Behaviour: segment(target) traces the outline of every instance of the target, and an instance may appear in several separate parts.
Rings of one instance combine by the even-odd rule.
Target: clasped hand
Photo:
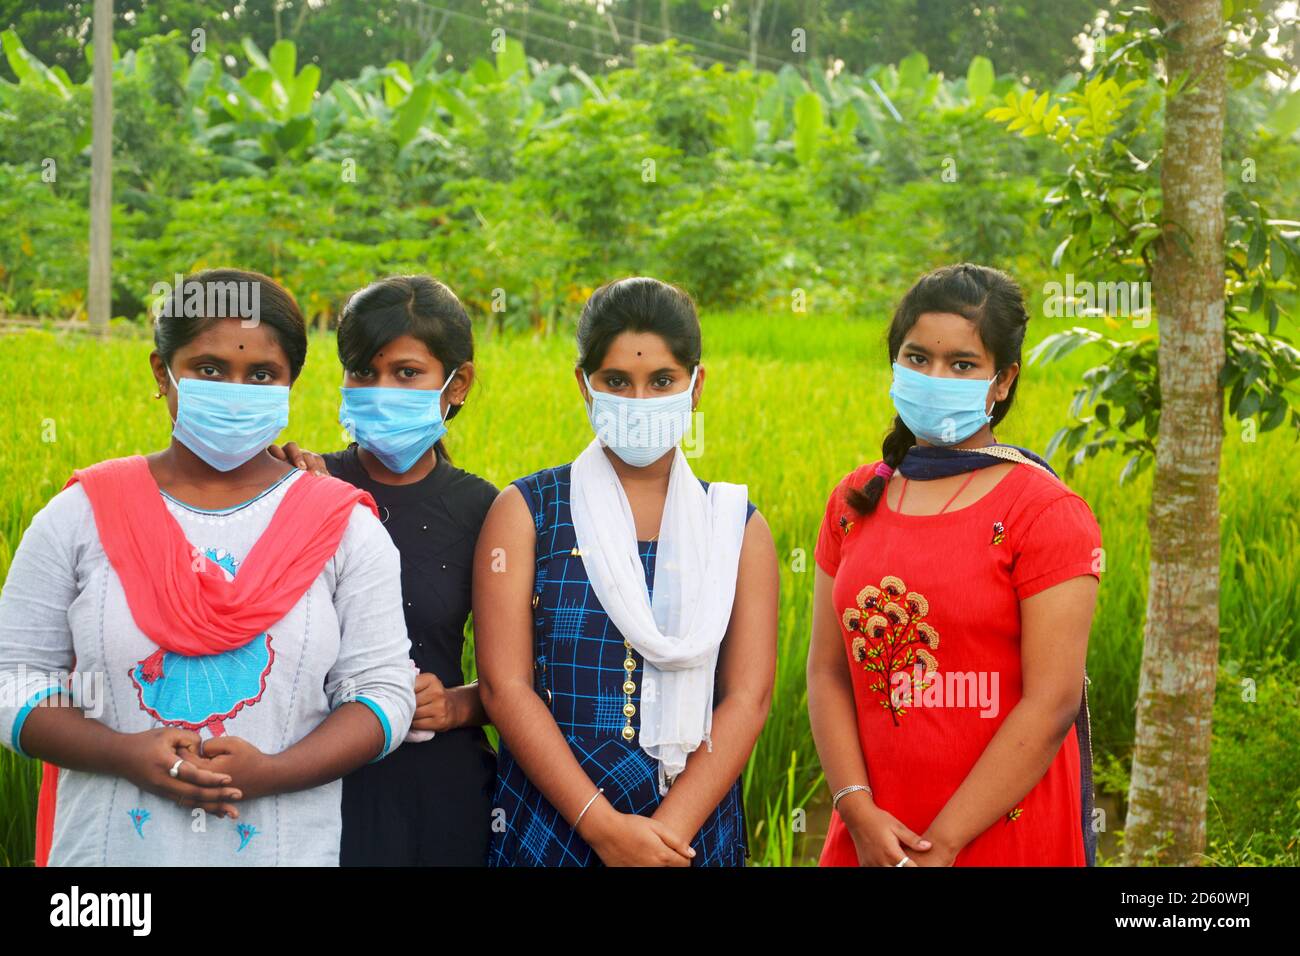
[[[275,759],[242,738],[223,736],[204,740],[195,732],[177,728],[160,728],[127,736],[125,776],[143,790],[171,800],[182,808],[198,808],[221,817],[238,819],[239,813],[235,801],[252,799],[276,792]],[[182,761],[174,778],[170,772],[179,757]]]

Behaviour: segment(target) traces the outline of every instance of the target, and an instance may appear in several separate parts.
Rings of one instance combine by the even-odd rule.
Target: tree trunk
[[[1224,229],[1222,147],[1225,110],[1225,58],[1221,0],[1157,0],[1156,9],[1167,22],[1182,21],[1170,37],[1179,47],[1167,54],[1167,76],[1190,76],[1181,91],[1167,101],[1161,178],[1164,230],[1153,267],[1153,291],[1159,322],[1158,364],[1162,407],[1149,523],[1151,559],[1135,744],[1125,836],[1127,864],[1195,865],[1204,849],[1211,725],[1218,662],[1220,541],[1218,484],[1222,439],[1222,390],[1217,380],[1224,362]]]
[[[112,0],[95,0],[93,10],[92,153],[90,204],[89,267],[87,301],[88,318],[92,329],[106,333],[111,313],[111,223],[112,173],[111,169],[113,129],[112,106]]]
[[[764,0],[751,0],[750,6],[749,39],[749,60],[751,68],[756,70],[758,65],[758,57],[759,35],[761,28]]]

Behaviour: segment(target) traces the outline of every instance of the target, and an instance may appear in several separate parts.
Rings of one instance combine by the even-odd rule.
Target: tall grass
[[[813,547],[828,495],[840,477],[877,454],[891,415],[883,322],[742,313],[705,318],[704,452],[692,465],[702,478],[743,482],[772,527],[781,566],[779,652],[772,712],[745,774],[745,796],[755,861],[776,864],[805,861],[820,850],[825,793],[807,719],[805,661],[809,634]],[[62,486],[72,469],[104,458],[158,449],[168,441],[169,419],[161,402],[153,401],[147,340],[100,342],[31,331],[0,338],[0,417],[11,424],[10,441],[0,446],[0,577],[7,572],[13,550],[32,515]],[[1300,656],[1300,525],[1289,504],[1300,488],[1295,470],[1278,464],[1295,458],[1295,441],[1277,432],[1246,443],[1230,425],[1223,460],[1223,653],[1225,660]],[[476,364],[479,378],[466,408],[453,423],[447,444],[456,463],[500,485],[535,470],[574,459],[591,437],[572,371],[576,347],[567,335],[548,338],[504,337],[480,340]],[[1101,524],[1106,560],[1088,658],[1096,750],[1125,756],[1131,747],[1147,576],[1149,473],[1124,489],[1115,484],[1121,461],[1102,457],[1090,462],[1069,481],[1090,503]],[[1078,352],[1059,364],[1029,368],[999,439],[1041,449],[1064,418],[1071,390],[1092,357]],[[336,422],[341,374],[330,337],[317,336],[293,399],[288,437],[320,452],[340,448],[345,440]],[[0,765],[0,820],[30,822],[33,802],[24,797],[37,779],[7,755]],[[12,861],[31,858],[21,838],[31,824],[10,822],[3,853]],[[1044,321],[1035,336],[1054,330]]]

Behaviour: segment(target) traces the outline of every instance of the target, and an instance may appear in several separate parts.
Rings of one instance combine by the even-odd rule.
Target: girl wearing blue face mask
[[[474,582],[475,642],[485,708],[502,736],[494,804],[502,817],[493,831],[489,862],[492,866],[687,865],[738,866],[747,854],[740,776],[767,714],[775,666],[777,567],[771,534],[741,485],[700,481],[679,445],[704,388],[700,328],[694,305],[684,292],[652,278],[630,278],[607,284],[590,296],[579,321],[577,383],[595,436],[576,461],[520,478],[496,498],[479,539]]]
[[[337,346],[344,372],[338,421],[354,439],[347,449],[322,456],[328,472],[372,494],[401,558],[401,582],[418,700],[410,735],[385,762],[360,768],[343,780],[342,865],[484,866],[488,843],[495,756],[482,728],[486,722],[477,683],[466,683],[461,667],[465,626],[470,611],[472,558],[479,529],[497,491],[492,484],[452,464],[442,442],[447,426],[464,405],[474,379],[472,327],[468,315],[451,289],[426,275],[387,277],[351,296],[340,317]],[[286,457],[310,467],[317,464],[315,457],[286,445]]]
[[[22,688],[16,700],[0,705],[0,744],[46,761],[37,818],[38,865],[338,865],[343,775],[390,753],[406,734],[416,704],[398,576],[398,557],[369,496],[336,479],[303,474],[266,453],[267,445],[288,422],[288,394],[307,357],[304,321],[292,296],[267,276],[236,270],[210,270],[187,278],[177,298],[184,306],[158,315],[150,367],[171,426],[171,444],[156,453],[111,459],[81,470],[32,520],[14,556],[0,599],[0,684]],[[123,416],[137,414],[127,396],[109,396]],[[254,303],[251,315],[232,306]]]
[[[835,808],[820,863],[835,866],[1084,865],[1091,862],[1095,846],[1084,664],[1100,569],[1100,532],[1090,509],[1034,453],[996,441],[993,430],[1008,413],[1015,395],[1028,316],[1020,289],[1005,273],[967,263],[925,274],[901,300],[888,332],[895,417],[879,458],[846,475],[829,499],[815,552],[814,616],[808,666],[810,721]]]

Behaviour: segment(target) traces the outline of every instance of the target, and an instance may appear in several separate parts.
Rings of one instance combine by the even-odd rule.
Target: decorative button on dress
[[[884,498],[871,515],[858,515],[844,499],[846,488],[863,486],[875,471],[873,462],[841,480],[828,503],[814,556],[820,567],[834,578],[832,597],[841,628],[854,691],[858,733],[875,802],[919,835],[925,831],[969,773],[1022,695],[1020,600],[1074,577],[1097,574],[1100,530],[1087,504],[1048,472],[1018,464],[976,503],[943,514],[911,515],[895,513]],[[1079,740],[1072,728],[1042,779],[1009,811],[956,855],[955,865],[1086,865],[1081,807]],[[833,814],[820,865],[857,866],[854,842],[838,813]]]
[[[533,612],[536,685],[583,770],[619,812],[651,815],[659,804],[656,762],[643,751],[638,737],[643,661],[611,622],[593,594],[577,544],[570,511],[570,464],[532,474],[515,482],[532,512],[537,532]],[[504,828],[495,827],[488,859],[491,866],[600,866],[599,857],[527,778],[503,740],[500,746],[494,808],[504,813]],[[741,782],[738,778],[692,840],[695,866],[741,866],[748,853],[742,803]],[[641,541],[639,547],[648,590],[653,588],[656,542]]]

